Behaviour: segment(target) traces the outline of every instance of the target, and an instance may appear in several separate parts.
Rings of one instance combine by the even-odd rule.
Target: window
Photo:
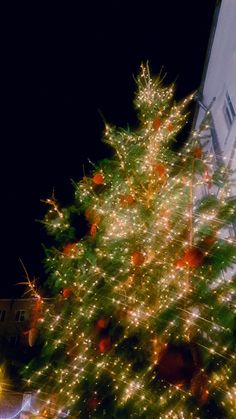
[[[226,91],[224,106],[223,107],[223,111],[226,123],[228,128],[230,128],[233,123],[234,119],[236,115],[235,110],[229,95],[228,91]]]
[[[0,322],[3,322],[5,318],[6,312],[6,310],[0,310]]]
[[[221,166],[223,162],[222,157],[222,153],[220,145],[218,136],[216,131],[214,122],[212,116],[211,116],[209,121],[210,125],[211,136],[212,140],[212,144],[214,152],[215,158],[215,163],[216,167],[217,167]]]
[[[25,310],[19,310],[16,312],[15,321],[18,322],[22,322],[26,320],[25,315]]]
[[[236,223],[234,220],[232,223],[232,228],[228,229],[230,230],[230,235],[231,237],[235,237],[236,235]]]

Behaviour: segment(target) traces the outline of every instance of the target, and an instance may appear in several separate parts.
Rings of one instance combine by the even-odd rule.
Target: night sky
[[[71,202],[73,198],[71,179],[78,180],[83,176],[83,163],[88,174],[91,167],[87,160],[95,161],[111,155],[110,149],[102,143],[103,123],[101,112],[107,121],[118,126],[138,126],[133,106],[135,86],[134,78],[138,73],[141,62],[149,61],[152,73],[158,74],[162,67],[167,74],[166,83],[176,81],[178,99],[199,88],[216,0],[181,0],[177,1],[141,0],[93,0],[85,2],[20,2],[16,5],[9,5],[2,15],[3,31],[1,57],[1,93],[4,110],[2,114],[1,157],[1,222],[2,226],[1,277],[0,297],[21,296],[24,288],[13,284],[24,280],[24,274],[18,258],[22,259],[31,277],[39,278],[39,282],[44,280],[42,262],[43,256],[42,243],[49,243],[43,227],[37,220],[42,219],[47,207],[40,201],[51,196],[53,188],[58,201],[65,205]]]

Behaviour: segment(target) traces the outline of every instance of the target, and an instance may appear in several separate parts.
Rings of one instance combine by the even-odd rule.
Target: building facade
[[[213,162],[216,167],[220,167],[223,163],[228,169],[230,188],[230,194],[236,197],[236,95],[236,0],[223,0],[217,2],[213,24],[201,86],[199,92],[197,109],[195,119],[195,127],[198,128],[204,118],[207,111],[209,112],[209,131],[207,136],[209,140],[207,147],[207,151],[213,155]],[[236,234],[236,225],[233,225],[230,234]]]
[[[206,58],[202,81],[198,95],[197,102],[197,106],[194,123],[194,128],[198,130],[207,113],[207,130],[203,132],[202,141],[206,143],[205,150],[211,159],[214,170],[220,170],[224,166],[228,177],[227,196],[236,197],[236,0],[222,0],[217,2],[208,50]],[[230,240],[235,241],[236,231],[236,222],[233,222],[227,229],[221,230],[221,237]],[[232,265],[228,270],[222,272],[222,279],[227,280],[236,274],[236,265]],[[213,192],[221,195],[221,188],[214,186],[213,190],[206,187],[200,192],[204,195]]]
[[[0,299],[0,417],[6,418],[25,419],[30,419],[41,405],[40,400],[32,393],[23,393],[22,384],[19,371],[24,364],[30,361],[31,358],[37,355],[37,345],[41,338],[37,334],[33,342],[30,332],[33,323],[39,319],[35,318],[37,305],[37,298],[20,298],[16,299]],[[40,312],[40,317],[43,316],[43,312],[53,300],[47,298],[42,300],[42,309]]]
[[[27,344],[27,332],[30,326],[31,317],[34,304],[34,300],[30,298],[21,298],[17,299],[0,299],[0,340],[1,344],[10,345]]]

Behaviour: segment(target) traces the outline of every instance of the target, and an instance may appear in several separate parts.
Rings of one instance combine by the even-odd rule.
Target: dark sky
[[[163,66],[167,73],[166,82],[177,80],[177,99],[199,88],[216,0],[181,0],[177,1],[141,0],[96,0],[72,2],[20,2],[16,5],[10,5],[2,14],[2,24],[3,30],[1,56],[1,88],[4,111],[2,115],[1,156],[1,206],[2,236],[0,297],[21,295],[23,288],[12,285],[24,279],[23,271],[19,261],[21,257],[31,277],[35,276],[42,280],[42,243],[47,243],[47,238],[41,224],[34,220],[42,219],[46,207],[39,201],[50,196],[54,187],[56,197],[63,205],[71,201],[73,194],[71,179],[78,180],[82,177],[82,164],[89,170],[88,158],[95,161],[109,155],[109,150],[101,141],[103,126],[100,109],[107,121],[119,126],[135,125],[137,121],[132,105],[135,87],[134,77],[138,72],[140,63],[148,60],[153,73],[157,74]]]

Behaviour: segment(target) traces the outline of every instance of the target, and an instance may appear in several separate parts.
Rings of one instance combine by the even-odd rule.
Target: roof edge
[[[197,94],[197,98],[201,100],[204,88],[208,66],[210,58],[216,30],[220,11],[222,4],[222,0],[217,0],[213,16],[212,24],[208,43],[206,55],[204,64],[202,76],[199,88]],[[197,115],[198,117],[199,105],[196,99],[196,108],[194,114],[192,125],[192,129],[194,129],[196,125]]]

